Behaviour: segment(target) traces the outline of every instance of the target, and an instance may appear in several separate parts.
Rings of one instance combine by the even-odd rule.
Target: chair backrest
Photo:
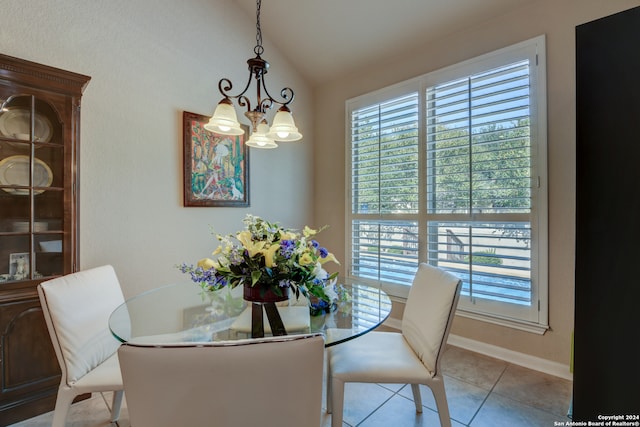
[[[67,384],[71,385],[105,360],[117,350],[119,343],[111,334],[108,327],[108,320],[112,311],[125,301],[113,266],[107,265],[74,273],[43,282],[38,285],[38,293],[53,346]]]
[[[308,334],[259,339],[222,342],[159,346],[124,343],[118,353],[131,425],[138,427],[157,427],[172,426],[198,427],[212,425],[219,427],[238,427],[242,426],[281,427],[320,426],[322,397],[322,377],[324,353],[324,338],[318,334]]]
[[[407,299],[402,322],[402,334],[432,375],[436,375],[439,370],[440,355],[444,348],[454,316],[458,301],[462,282],[452,274],[436,267],[421,262],[415,277]]]

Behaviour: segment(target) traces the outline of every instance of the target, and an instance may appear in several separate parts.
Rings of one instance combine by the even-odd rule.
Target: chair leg
[[[330,414],[332,413],[332,387],[331,364],[327,362],[326,367],[326,403],[327,413]]]
[[[438,380],[429,385],[433,393],[436,405],[440,420],[441,427],[451,427],[450,415],[445,391],[444,383],[442,379]]]
[[[423,411],[422,405],[421,394],[419,386],[419,384],[411,384],[412,394],[413,392],[414,401],[417,413],[422,413]]]
[[[67,415],[74,398],[78,395],[70,389],[71,388],[64,388],[60,388],[59,387],[55,405],[53,418],[52,423],[52,427],[65,427]]]
[[[344,393],[345,383],[341,380],[335,377],[331,379],[331,395],[332,414],[331,427],[342,427],[343,415],[344,397]]]
[[[124,391],[123,390],[113,391],[112,407],[111,414],[111,422],[114,422],[118,420],[120,415],[121,408]]]

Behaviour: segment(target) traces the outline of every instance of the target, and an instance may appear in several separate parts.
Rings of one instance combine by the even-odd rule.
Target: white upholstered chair
[[[253,426],[270,427],[319,427],[321,418],[324,351],[324,337],[318,334],[305,334],[221,342],[189,343],[157,346],[141,344],[125,343],[118,350],[131,425],[137,427],[200,427],[204,426],[229,427]]]
[[[438,268],[422,263],[419,267],[408,296],[403,316],[401,332],[384,332],[374,331],[352,340],[327,349],[327,412],[332,413],[332,427],[342,427],[344,394],[344,384],[348,382],[375,383],[411,384],[417,413],[423,412],[419,384],[427,385],[433,392],[442,426],[451,426],[450,418],[440,363],[456,308],[461,288],[461,281],[453,275]]]
[[[111,334],[108,327],[108,319],[112,311],[125,301],[113,266],[107,265],[56,278],[39,284],[37,288],[47,326],[62,373],[55,406],[52,427],[63,427],[72,401],[78,395],[91,392],[113,391],[111,421],[118,420],[123,394],[122,380],[116,352],[120,344]]]

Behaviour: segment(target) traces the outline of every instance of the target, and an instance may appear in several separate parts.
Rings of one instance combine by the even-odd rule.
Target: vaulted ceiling
[[[371,66],[422,45],[436,41],[446,35],[477,24],[536,0],[265,0],[261,7],[261,25],[263,38],[275,43],[283,53],[313,85],[321,83],[363,66]],[[247,14],[247,18],[255,22],[256,10],[256,0],[234,0]],[[268,61],[268,49],[264,56]]]

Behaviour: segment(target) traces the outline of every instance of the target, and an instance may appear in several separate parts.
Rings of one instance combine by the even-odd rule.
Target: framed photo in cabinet
[[[183,111],[183,139],[184,207],[246,207],[250,205],[249,198],[249,150],[245,142],[249,131],[248,126],[243,125],[246,134],[237,136],[231,136],[214,133],[204,129],[204,125],[209,121],[210,117]]]
[[[14,280],[23,280],[29,276],[29,253],[11,253],[9,260],[9,276]]]

